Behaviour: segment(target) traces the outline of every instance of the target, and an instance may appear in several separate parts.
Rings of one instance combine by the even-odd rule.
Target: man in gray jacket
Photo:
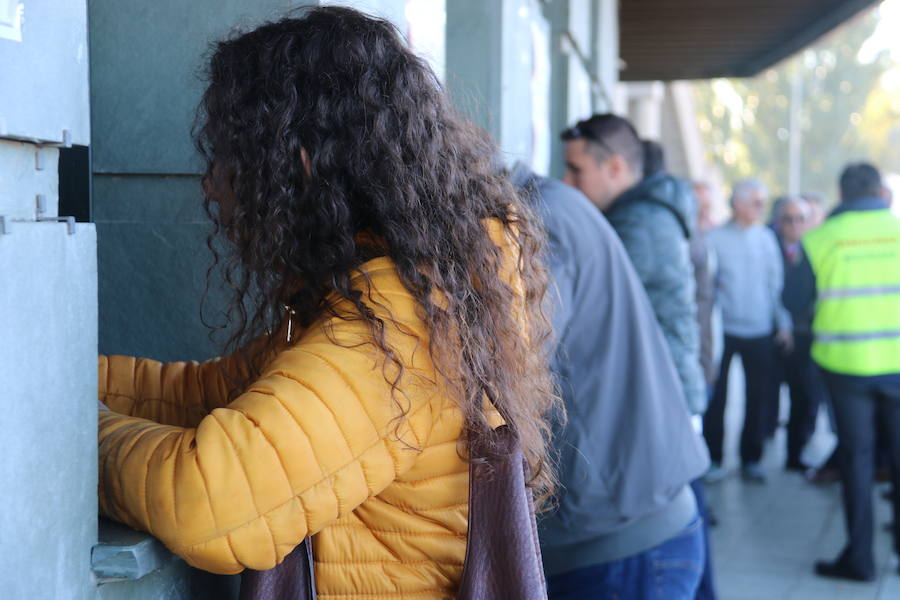
[[[694,278],[688,243],[694,227],[695,202],[689,184],[662,171],[644,177],[644,148],[635,130],[627,120],[612,114],[599,114],[581,122],[563,133],[567,168],[565,182],[579,189],[602,211],[620,238],[645,289],[676,366],[685,398],[692,413],[699,415],[706,410],[707,394],[699,358],[700,349],[694,289]]]
[[[617,237],[600,214],[581,194],[560,182],[537,177],[521,166],[512,174],[516,185],[532,194],[547,231],[549,242],[548,262],[554,285],[553,323],[557,332],[552,363],[568,413],[568,423],[559,425],[553,440],[559,456],[560,487],[557,510],[540,521],[539,526],[550,599],[558,600],[618,597],[640,599],[694,600],[705,551],[695,499],[688,484],[707,470],[709,459],[701,438],[693,431],[674,367],[644,292]]]
[[[740,447],[742,474],[745,480],[762,483],[767,480],[761,464],[767,411],[772,404],[770,381],[775,341],[788,351],[792,348],[791,317],[782,305],[783,271],[782,258],[774,233],[760,221],[768,197],[766,187],[758,180],[745,180],[735,184],[731,199],[733,220],[711,231],[708,238],[719,262],[715,283],[716,300],[722,311],[724,347],[718,378],[710,406],[705,418],[704,431],[714,465],[707,477],[708,482],[720,479],[726,474],[722,467],[725,413],[730,362],[735,355],[740,355],[745,373],[745,415]]]

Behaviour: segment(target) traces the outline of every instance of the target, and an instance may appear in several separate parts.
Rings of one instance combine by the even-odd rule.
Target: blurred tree
[[[800,98],[797,125],[801,134],[799,189],[824,193],[831,203],[835,201],[836,180],[843,165],[852,160],[872,160],[886,170],[900,170],[900,128],[895,124],[900,113],[900,69],[891,60],[888,52],[880,52],[869,63],[859,61],[859,49],[873,33],[878,23],[877,11],[869,11],[836,30],[809,48],[756,77],[749,79],[719,79],[695,84],[699,124],[706,141],[710,160],[719,165],[728,183],[744,177],[758,177],[768,184],[773,196],[786,193],[789,183],[789,142],[791,135],[791,98]]]
[[[869,147],[872,156],[884,172],[900,173],[900,66],[894,65],[881,76],[881,84],[870,93],[862,114],[862,135]]]

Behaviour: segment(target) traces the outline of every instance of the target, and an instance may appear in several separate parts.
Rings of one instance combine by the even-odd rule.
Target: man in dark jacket
[[[816,573],[825,577],[870,581],[877,576],[873,545],[873,517],[872,494],[877,428],[885,434],[894,486],[894,551],[900,555],[900,494],[896,493],[900,475],[900,222],[885,201],[880,173],[872,164],[859,163],[846,166],[839,180],[841,203],[820,227],[804,235],[797,276],[806,280],[805,293],[798,289],[789,309],[814,309],[811,355],[821,368],[834,411],[839,441],[838,456],[848,542],[836,561],[816,563]]]
[[[644,178],[644,148],[632,125],[626,119],[610,114],[593,116],[564,132],[567,171],[565,181],[580,190],[603,212],[621,240],[647,293],[677,369],[686,401],[692,414],[703,414],[707,404],[707,394],[699,359],[699,343],[693,273],[688,244],[694,225],[695,202],[689,184],[662,171]]]
[[[553,283],[555,342],[552,364],[568,414],[568,423],[559,426],[553,441],[559,456],[560,489],[557,510],[538,523],[551,600],[619,597],[637,599],[694,600],[705,551],[695,498],[688,484],[707,470],[709,459],[701,437],[694,432],[673,365],[647,299],[621,245],[601,214],[577,191],[557,181],[537,177],[521,166],[512,174],[516,185],[532,194],[547,231],[549,243],[548,261]]]
[[[809,204],[801,197],[785,197],[775,218],[775,226],[784,268],[783,304],[791,312],[794,344],[790,348],[778,350],[774,382],[775,408],[777,412],[777,396],[782,380],[788,383],[791,407],[787,439],[788,447],[786,469],[804,471],[808,468],[801,460],[802,451],[814,432],[819,406],[825,400],[826,392],[821,375],[810,354],[813,339],[811,327],[815,307],[797,302],[796,297],[807,293],[806,275],[801,242],[802,236],[809,228],[808,224],[812,215]]]

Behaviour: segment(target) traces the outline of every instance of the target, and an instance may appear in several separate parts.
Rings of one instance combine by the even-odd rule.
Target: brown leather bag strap
[[[532,497],[525,481],[525,460],[516,437],[508,426],[502,426],[488,434],[488,442],[498,457],[487,461],[471,461],[470,466],[470,487],[467,547],[463,572],[457,598],[463,600],[499,600],[513,598],[520,600],[545,600],[547,596]],[[476,449],[472,456],[480,456]]]
[[[306,566],[308,575],[306,584],[307,590],[306,600],[316,600],[317,594],[315,579],[315,571],[313,557],[312,537],[308,537],[303,540],[303,545],[305,549]]]
[[[245,570],[241,575],[240,600],[315,600],[317,596],[316,591],[311,537],[306,537],[278,566],[265,571]]]

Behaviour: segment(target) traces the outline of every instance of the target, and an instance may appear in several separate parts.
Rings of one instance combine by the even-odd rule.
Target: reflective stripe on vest
[[[813,328],[812,356],[820,366],[830,371],[851,375],[867,376],[900,373],[900,220],[887,210],[849,211],[828,219],[821,227],[804,236],[803,245],[816,276],[817,302]]]
[[[846,288],[833,288],[825,290],[818,294],[819,300],[825,300],[835,298],[848,298],[869,296],[882,295],[900,295],[900,285],[889,285],[885,286],[874,286]]]
[[[821,343],[840,342],[849,342],[864,341],[886,339],[900,338],[900,330],[892,331],[881,331],[861,333],[833,333],[817,332],[815,335],[815,340]]]

